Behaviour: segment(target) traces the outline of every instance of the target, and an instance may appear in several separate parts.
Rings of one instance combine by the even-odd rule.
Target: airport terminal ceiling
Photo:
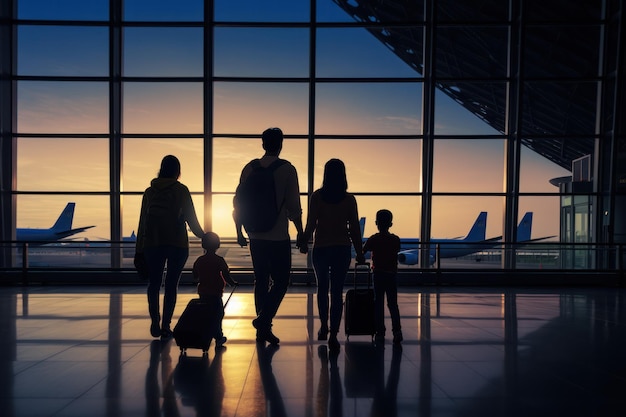
[[[468,25],[451,24],[448,30],[438,30],[435,41],[436,57],[434,64],[436,78],[463,81],[435,82],[438,88],[501,134],[506,134],[506,99],[503,83],[489,82],[472,82],[467,79],[494,79],[507,77],[507,47],[506,32],[491,23],[507,19],[509,2],[497,0],[463,1],[444,0],[435,3],[435,16],[445,28],[446,23],[458,21],[460,15],[464,21],[487,23]],[[596,116],[597,89],[593,83],[576,80],[562,83],[528,82],[523,87],[521,142],[527,147],[569,171],[573,160],[593,153]],[[553,31],[527,29],[525,33],[530,53],[523,58],[525,74],[539,79],[559,74],[571,77],[593,79],[598,77],[598,62],[600,46],[600,32],[562,26]],[[378,24],[367,29],[417,72],[423,75],[423,27],[389,27],[386,23],[422,18],[424,6],[422,1],[404,0],[389,2],[377,0],[352,1],[333,0],[358,22]],[[530,18],[543,15],[546,20],[566,21],[571,18],[576,22],[595,15],[598,20],[599,1],[534,1],[525,3]],[[546,136],[561,136],[557,139],[545,139]],[[585,133],[590,136],[580,138]]]

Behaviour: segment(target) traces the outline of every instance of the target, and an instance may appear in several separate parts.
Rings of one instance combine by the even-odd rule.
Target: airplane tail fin
[[[75,203],[70,201],[66,206],[52,227],[52,230],[54,231],[58,230],[61,231],[72,230],[73,215],[74,216]]]
[[[481,212],[474,223],[472,227],[467,235],[463,240],[468,241],[482,241],[486,239],[486,230],[487,212]]]
[[[530,241],[531,239],[533,212],[526,212],[519,224],[517,230],[517,241],[520,242]]]

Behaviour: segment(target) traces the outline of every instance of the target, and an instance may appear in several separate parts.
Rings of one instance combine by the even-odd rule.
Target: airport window
[[[422,87],[421,83],[386,83],[317,83],[315,108],[316,112],[316,134],[330,135],[335,134],[370,135],[416,135],[421,134],[421,95]]]
[[[503,170],[504,162],[504,140],[500,139],[436,139],[434,146],[433,181],[433,191],[439,193],[445,192],[498,193],[503,192],[504,176]]]
[[[123,51],[124,55],[123,72],[124,76],[157,77],[201,77],[203,73],[203,34],[200,28],[129,27],[124,29],[124,44]]]
[[[604,261],[598,256],[551,248],[549,244],[615,244],[626,235],[621,219],[624,176],[621,150],[623,93],[619,57],[624,55],[620,29],[623,18],[613,2],[594,0],[563,4],[536,0],[511,2],[458,0],[378,2],[343,0],[292,1],[288,0],[182,0],[174,3],[166,0],[57,0],[9,0],[8,7],[0,8],[3,36],[0,40],[0,100],[3,153],[16,157],[15,165],[3,161],[2,176],[11,192],[2,202],[13,210],[4,218],[15,228],[49,226],[69,202],[75,203],[74,226],[94,226],[72,237],[73,241],[130,237],[136,229],[142,193],[156,175],[163,155],[175,154],[182,162],[182,181],[191,189],[199,218],[233,244],[232,198],[243,165],[262,154],[260,135],[267,127],[280,126],[286,137],[281,156],[293,163],[298,172],[304,211],[310,194],[321,185],[324,162],[338,157],[346,163],[350,191],[356,193],[367,236],[375,232],[375,210],[385,207],[394,211],[394,231],[402,237],[437,238],[463,237],[481,212],[487,212],[486,236],[501,239],[479,262],[461,262],[453,268],[467,267],[596,268]],[[550,236],[535,252],[512,247],[495,254],[529,211],[533,213],[532,238]],[[113,255],[107,261],[112,268],[132,266],[126,256],[117,261]],[[583,177],[573,164],[582,158],[589,158]],[[6,241],[12,234],[1,231]]]
[[[22,19],[59,20],[68,21],[104,21],[109,19],[109,0],[94,0],[87,2],[83,0],[61,0],[55,1],[53,5],[49,0],[17,0],[17,18]]]
[[[315,156],[313,184],[318,189],[322,184],[324,166],[330,158],[339,158],[345,163],[349,190],[356,193],[374,192],[383,193],[416,193],[420,191],[421,139],[395,139],[387,138],[383,140],[359,139],[317,139],[315,145]],[[403,175],[398,175],[399,171]]]
[[[123,88],[124,92],[123,99],[123,132],[127,134],[133,133],[142,134],[148,133],[187,134],[198,134],[203,132],[203,106],[202,101],[203,97],[202,84],[193,82],[125,82]]]
[[[262,1],[252,0],[215,0],[214,5],[215,21],[238,22],[305,22],[310,20],[310,6],[309,1],[275,0],[266,0]]]
[[[244,166],[251,160],[262,156],[263,152],[261,142],[258,137],[250,138],[220,138],[213,138],[213,160],[212,169],[214,173],[212,177],[212,191],[221,193],[234,191],[239,183],[240,174]],[[284,142],[280,157],[288,160],[297,170],[299,177],[299,184],[301,192],[307,194],[307,164],[308,142],[304,139],[296,139],[286,138]],[[232,207],[232,201],[228,204]]]
[[[560,77],[593,78],[598,76],[598,62],[600,51],[600,41],[601,31],[598,25],[586,26],[565,26],[551,25],[549,26],[531,26],[526,29],[524,52],[524,71],[526,77],[539,78],[551,78]],[[568,48],[567,45],[577,45],[577,48]]]
[[[445,135],[452,136],[463,135],[467,136],[476,135],[501,135],[505,133],[505,117],[506,87],[504,83],[464,82],[441,83],[435,93],[435,118],[434,131],[436,135]]]
[[[47,191],[78,192],[95,191],[106,192],[109,188],[109,153],[108,140],[103,138],[18,138],[17,153],[17,180],[16,189],[20,191],[39,192]]]
[[[571,169],[573,160],[582,155],[573,154],[565,155],[564,153],[569,144],[574,143],[576,148],[581,150],[589,155],[593,155],[594,147],[594,139],[550,138],[529,139],[527,139],[528,146],[521,146],[520,163],[520,183],[519,190],[523,193],[559,193],[558,181],[553,180],[560,178],[569,178],[573,175]],[[545,154],[550,156],[552,163],[546,163],[545,157],[532,150],[532,148]]]
[[[285,135],[298,134],[306,134],[308,130],[309,95],[308,90],[308,84],[295,82],[215,82],[213,90],[214,94],[213,101],[213,130],[215,134],[249,134],[260,135],[266,128],[274,126],[281,128]]]
[[[309,71],[309,30],[302,28],[282,28],[216,27],[214,33],[214,75],[220,77],[308,77]]]
[[[18,34],[17,69],[18,75],[37,76],[41,75],[50,76],[108,76],[108,48],[109,36],[107,28],[101,27],[75,26],[41,26],[25,25],[19,27]]]
[[[488,1],[477,3],[471,0],[463,0],[459,1],[451,0],[439,0],[434,3],[436,13],[436,17],[439,22],[477,21],[483,21],[487,22],[498,21],[507,21],[509,13],[509,2],[497,1]]]
[[[72,228],[87,228],[88,233],[74,235],[65,242],[59,242],[54,246],[59,246],[63,243],[83,242],[110,239],[110,216],[108,199],[106,195],[58,194],[32,194],[18,195],[16,205],[16,220],[17,228],[51,228],[57,219],[69,203],[75,203]],[[46,239],[51,243],[56,239],[50,236]],[[55,256],[62,256],[64,253],[56,253]],[[105,265],[96,266],[110,266],[110,262]],[[17,240],[28,240],[23,238]]]
[[[386,209],[392,211],[393,217],[393,225],[390,231],[405,239],[419,239],[421,224],[420,218],[421,210],[420,210],[422,198],[418,195],[401,196],[379,195],[360,195],[357,193],[356,197],[358,206],[359,218],[365,218],[365,224],[363,233],[364,237],[369,237],[378,231],[375,222],[377,210]]]
[[[17,91],[17,130],[21,133],[76,133],[80,134],[107,133],[109,126],[109,109],[108,84],[104,82],[70,81],[19,81]]]
[[[171,1],[165,0],[124,0],[122,3],[124,8],[123,11],[123,17],[125,21],[158,21],[181,22],[199,22],[203,20],[204,12],[204,0],[177,0],[174,7]]]
[[[382,29],[364,28],[325,28],[317,30],[316,69],[316,77],[344,77],[348,78],[361,77],[421,77],[420,73],[411,65],[415,62],[411,59],[416,56],[422,56],[423,32],[422,28],[413,29],[399,28],[386,28]],[[401,54],[397,54],[380,40],[380,32],[388,33],[391,29],[395,35],[410,40],[411,48],[406,50]],[[385,62],[385,65],[371,65],[377,62]]]
[[[487,27],[464,25],[460,27],[439,27],[436,32],[436,41],[438,45],[436,52],[435,72],[438,77],[449,78],[503,78],[507,76],[508,35],[508,27]],[[457,59],[459,53],[458,48],[467,48],[472,48],[472,59],[462,62]],[[464,39],[463,43],[458,41]]]
[[[181,163],[181,174],[180,181],[186,185],[191,192],[204,192],[203,140],[199,138],[168,137],[164,138],[136,138],[124,138],[123,145],[122,170],[123,174],[122,183],[124,192],[142,192],[150,185],[150,181],[157,176],[162,158],[169,154],[176,155]]]

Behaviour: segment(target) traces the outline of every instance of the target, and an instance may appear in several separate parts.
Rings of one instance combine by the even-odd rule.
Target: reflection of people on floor
[[[145,394],[146,392],[146,416],[151,417],[155,416],[176,417],[180,415],[178,409],[172,378],[172,366],[170,352],[171,345],[170,341],[153,340],[150,345],[150,357],[149,366],[146,375]],[[159,382],[159,361],[161,364],[161,388]],[[160,400],[163,396],[163,404],[161,411]]]
[[[377,349],[377,357],[375,367],[375,371],[377,375],[377,381],[374,399],[373,399],[371,416],[392,417],[397,416],[397,391],[400,373],[400,366],[402,354],[402,347],[398,344],[393,344],[392,357],[386,385],[384,378],[385,372],[384,349]]]
[[[272,357],[279,348],[279,346],[274,344],[265,345],[263,341],[256,342],[256,349],[259,367],[260,375],[265,395],[266,401],[268,405],[268,411],[266,415],[273,417],[288,417],[280,390],[272,370]]]
[[[227,348],[223,347],[219,349],[215,349],[215,355],[210,362],[207,354],[200,356],[192,357],[194,356],[181,355],[178,363],[174,372],[173,379],[175,390],[181,395],[181,401],[184,406],[194,407],[196,411],[196,415],[200,417],[217,416],[221,416],[223,400],[225,392],[225,385],[222,370],[222,354]]]
[[[343,392],[341,383],[341,379],[337,363],[338,351],[332,350],[329,357],[327,346],[322,345],[318,347],[318,355],[320,359],[320,374],[318,386],[316,408],[318,417],[341,417],[343,412]]]

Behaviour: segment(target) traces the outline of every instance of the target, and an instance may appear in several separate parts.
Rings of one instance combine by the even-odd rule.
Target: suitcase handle
[[[236,289],[239,285],[237,282],[233,287],[233,288],[230,293],[226,301],[223,306],[225,308],[230,300],[232,296]]]
[[[354,287],[356,290],[357,286],[357,275],[360,269],[362,271],[367,271],[367,280],[368,290],[371,286],[371,273],[372,273],[370,264],[369,262],[366,262],[362,263],[355,263],[354,270]]]

